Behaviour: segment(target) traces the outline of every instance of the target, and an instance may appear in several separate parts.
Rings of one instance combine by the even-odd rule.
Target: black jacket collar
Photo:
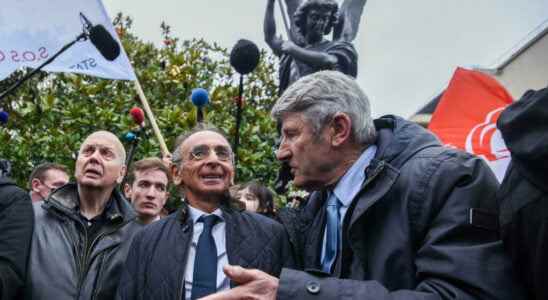
[[[74,217],[76,209],[79,203],[78,189],[76,183],[68,183],[51,193],[48,198],[44,202],[44,208],[48,210],[54,210],[62,215]],[[129,203],[116,188],[114,189],[111,196],[111,204],[106,206],[106,216],[108,220],[113,221],[118,220],[128,222],[136,218],[136,214]]]

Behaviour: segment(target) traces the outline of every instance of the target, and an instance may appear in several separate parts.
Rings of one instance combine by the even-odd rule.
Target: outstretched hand
[[[278,279],[266,273],[255,269],[246,269],[239,266],[232,266],[228,265],[224,267],[224,273],[234,282],[239,285],[233,289],[224,291],[201,298],[203,300],[215,300],[250,299],[257,299],[274,300],[276,297],[278,286]]]

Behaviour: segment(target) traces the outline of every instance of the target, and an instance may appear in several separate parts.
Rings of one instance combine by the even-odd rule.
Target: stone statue
[[[279,80],[279,90],[280,94],[292,83],[301,77],[320,70],[337,70],[353,77],[357,77],[357,53],[351,42],[356,35],[365,0],[344,0],[340,10],[335,0],[285,0],[291,19],[291,29],[287,28],[289,39],[284,41],[280,36],[276,36],[276,26],[274,16],[274,5],[276,0],[268,0],[264,21],[264,33],[266,42],[276,55],[280,57]],[[333,31],[333,37],[330,41],[324,37]],[[284,6],[280,2],[280,7]]]

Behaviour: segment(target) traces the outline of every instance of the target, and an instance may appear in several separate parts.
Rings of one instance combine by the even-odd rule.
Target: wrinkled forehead
[[[302,129],[310,127],[310,120],[308,120],[304,114],[300,112],[289,112],[291,113],[286,113],[282,115],[278,122],[278,125],[282,130],[290,128],[298,128]]]
[[[216,132],[210,131],[201,131],[196,133],[195,133],[190,136],[182,143],[181,148],[182,152],[187,152],[194,148],[198,146],[207,146],[213,148],[220,146],[228,148],[232,152],[231,146],[225,137],[220,134]]]
[[[101,132],[96,132],[87,137],[82,144],[80,148],[80,151],[87,147],[91,146],[103,148],[107,148],[113,150],[119,156],[123,156],[125,150],[122,144],[118,138],[114,134],[107,132],[99,131]]]

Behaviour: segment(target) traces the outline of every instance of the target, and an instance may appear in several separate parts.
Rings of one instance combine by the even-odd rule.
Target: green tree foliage
[[[96,130],[107,129],[122,137],[136,126],[127,113],[134,106],[140,106],[132,82],[107,80],[75,74],[50,74],[42,73],[25,84],[13,95],[7,98],[1,105],[10,115],[10,121],[7,126],[0,128],[0,157],[10,160],[13,166],[13,176],[19,184],[25,185],[27,178],[34,166],[43,161],[52,161],[68,165],[71,170],[74,166],[74,154],[85,136]],[[207,121],[219,127],[228,133],[232,143],[235,131],[236,98],[238,94],[239,77],[229,64],[229,51],[216,44],[197,39],[181,41],[170,34],[169,26],[162,24],[164,44],[161,48],[142,41],[130,32],[132,19],[119,14],[114,22],[120,38],[146,94],[161,131],[171,150],[175,137],[196,124],[196,110],[190,100],[192,88],[202,87],[210,92],[210,104],[205,109]],[[238,181],[257,180],[272,186],[278,166],[273,151],[276,135],[275,123],[269,118],[269,111],[276,97],[277,85],[275,78],[275,59],[262,50],[260,62],[256,70],[245,78],[244,107],[239,151]],[[137,150],[135,159],[151,156],[160,156],[159,144],[149,126]],[[25,72],[21,71],[0,83],[0,90],[4,90]]]

